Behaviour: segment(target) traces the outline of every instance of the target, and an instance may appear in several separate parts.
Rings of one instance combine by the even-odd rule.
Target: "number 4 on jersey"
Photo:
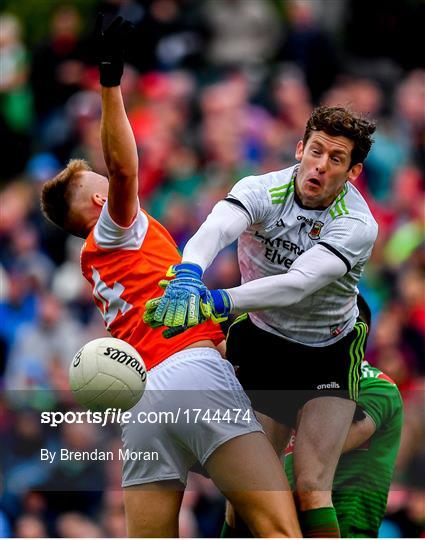
[[[106,323],[107,330],[118,315],[119,310],[123,315],[130,310],[133,306],[125,301],[121,296],[124,291],[125,287],[118,282],[114,283],[113,288],[108,287],[101,278],[99,273],[94,266],[92,269],[92,278],[94,282],[94,287],[93,294],[101,303],[103,307],[102,315]]]

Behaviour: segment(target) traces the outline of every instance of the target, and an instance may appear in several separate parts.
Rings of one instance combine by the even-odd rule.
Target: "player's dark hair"
[[[359,310],[359,316],[361,320],[367,324],[370,333],[371,323],[371,310],[368,304],[364,298],[361,294],[358,294],[357,299],[357,306]]]
[[[80,172],[93,170],[84,159],[71,159],[65,169],[52,179],[46,182],[43,186],[41,196],[41,209],[46,218],[54,224],[59,227],[67,230],[80,237],[82,232],[73,230],[69,222],[70,206],[70,202],[72,198],[74,181]]]
[[[344,136],[353,141],[354,145],[351,155],[351,159],[350,168],[358,163],[363,163],[369,152],[373,142],[372,136],[376,129],[376,125],[374,122],[362,117],[351,111],[342,107],[335,107],[321,106],[314,109],[307,123],[303,138],[304,148],[313,131],[322,131],[331,136]]]

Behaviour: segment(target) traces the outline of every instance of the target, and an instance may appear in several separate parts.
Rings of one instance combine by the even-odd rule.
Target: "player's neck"
[[[299,207],[303,209],[313,211],[324,210],[330,205],[322,205],[305,199],[300,192],[297,183],[296,178],[295,180],[295,184],[294,197],[295,201]]]

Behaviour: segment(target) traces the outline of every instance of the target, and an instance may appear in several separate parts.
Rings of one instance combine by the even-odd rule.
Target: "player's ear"
[[[301,161],[304,149],[304,144],[302,140],[299,140],[296,147],[295,158],[299,161]]]
[[[102,207],[105,203],[107,199],[106,196],[105,196],[100,193],[94,193],[92,196],[92,200],[95,205]]]
[[[350,168],[349,173],[348,171],[347,179],[353,182],[359,177],[363,169],[363,164],[361,163],[357,163],[357,164]]]

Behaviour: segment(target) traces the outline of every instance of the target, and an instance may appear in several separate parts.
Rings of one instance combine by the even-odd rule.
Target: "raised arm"
[[[119,225],[125,227],[130,225],[139,209],[138,195],[138,160],[137,149],[133,133],[125,111],[120,86],[114,87],[102,87],[102,107],[101,136],[103,152],[109,175],[108,208],[111,218]]]
[[[109,175],[108,208],[111,218],[119,225],[125,227],[130,225],[138,211],[139,205],[137,196],[138,190],[138,160],[137,149],[133,133],[126,114],[120,87],[120,83],[123,72],[124,60],[124,50],[129,35],[133,29],[132,24],[118,16],[106,30],[102,30],[103,22],[103,16],[99,15],[96,22],[96,37],[102,95],[102,105],[101,136],[103,152]]]

